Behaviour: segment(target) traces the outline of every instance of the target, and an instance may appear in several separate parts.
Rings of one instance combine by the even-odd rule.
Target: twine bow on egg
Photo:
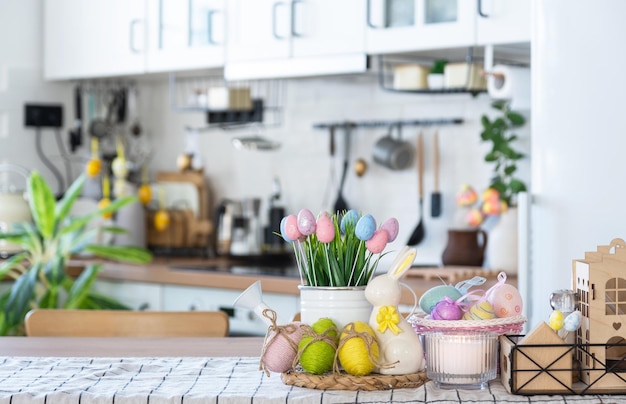
[[[302,334],[301,323],[290,323],[282,326],[277,325],[277,313],[273,310],[269,309],[265,309],[262,313],[264,317],[268,318],[271,322],[266,333],[260,358],[259,370],[263,370],[269,377],[270,371],[283,372],[292,367],[293,358],[297,356],[298,350],[298,344]]]
[[[297,353],[292,362],[292,368],[294,368],[300,363],[304,370],[313,374],[320,374],[332,369],[333,363],[337,348],[337,338],[338,332],[336,326],[329,319],[320,319],[317,323],[322,320],[326,320],[330,325],[321,332],[316,332],[313,327],[301,323],[302,337]]]
[[[344,327],[334,360],[333,373],[340,373],[340,362],[344,369],[350,374],[358,376],[363,376],[369,374],[378,366],[379,352],[378,344],[374,336],[365,331],[358,331],[354,323],[349,323]],[[357,342],[362,340],[362,343]]]

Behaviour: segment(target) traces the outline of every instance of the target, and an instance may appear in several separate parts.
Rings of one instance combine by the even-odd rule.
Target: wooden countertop
[[[125,264],[106,261],[75,260],[71,262],[68,273],[76,277],[89,262],[103,262],[103,268],[99,275],[100,279],[176,285],[229,289],[242,291],[256,281],[261,280],[264,293],[299,295],[299,289],[300,279],[295,277],[264,275],[233,274],[227,269],[234,263],[225,258],[210,259],[166,257],[156,257],[151,263],[146,265]],[[496,283],[497,273],[480,268],[466,267],[450,267],[434,268],[412,268],[401,281],[407,285],[415,292],[418,298],[427,290],[442,283],[441,277],[446,283],[455,284],[462,279],[469,279],[478,273],[489,280],[481,287],[485,289]],[[413,304],[412,294],[403,287],[402,304]],[[176,266],[205,267],[215,267],[219,269],[212,271],[197,269],[175,269]],[[516,277],[509,280],[510,284],[516,284]]]

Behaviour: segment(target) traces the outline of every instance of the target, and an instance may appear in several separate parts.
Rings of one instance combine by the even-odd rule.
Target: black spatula
[[[441,194],[439,190],[439,148],[438,131],[435,131],[434,136],[434,184],[433,191],[431,195],[431,217],[439,217],[442,212],[442,198]]]
[[[417,161],[418,183],[419,211],[419,220],[418,224],[409,238],[407,245],[417,245],[422,241],[425,235],[425,231],[423,221],[423,136],[421,131],[418,136],[417,145]]]

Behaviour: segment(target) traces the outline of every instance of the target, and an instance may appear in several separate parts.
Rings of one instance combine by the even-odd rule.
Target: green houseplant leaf
[[[88,251],[102,258],[138,264],[148,263],[153,258],[148,250],[137,247],[107,246],[92,244],[98,229],[88,229],[88,223],[105,213],[113,213],[137,199],[134,195],[116,199],[108,206],[77,218],[69,217],[73,205],[81,193],[85,182],[85,176],[81,175],[72,183],[61,199],[57,202],[47,183],[38,171],[33,171],[28,178],[29,205],[33,221],[15,225],[13,233],[0,233],[0,239],[5,239],[18,245],[24,250],[0,264],[0,275],[11,277],[15,279],[10,291],[0,296],[0,335],[15,334],[22,332],[24,315],[34,307],[55,308],[63,307],[96,309],[101,308],[126,309],[124,305],[105,296],[94,294],[91,290],[101,266],[97,265],[89,265],[75,280],[68,276],[65,267],[72,254]],[[100,231],[118,232],[124,231],[118,227],[100,228]]]
[[[491,120],[485,114],[481,118],[481,122],[483,129],[480,135],[481,140],[487,142],[491,142],[491,150],[483,157],[486,162],[494,164],[494,174],[491,180],[490,187],[498,191],[501,200],[506,202],[509,207],[515,204],[515,196],[520,192],[526,191],[526,186],[524,182],[514,176],[517,170],[516,162],[526,156],[514,148],[513,144],[518,138],[516,134],[509,132],[514,128],[519,127],[525,124],[525,118],[517,112],[510,110],[509,102],[505,100],[497,100],[492,103],[492,107],[500,111],[503,114]]]
[[[55,223],[55,197],[47,184],[39,172],[35,171],[29,176],[28,183],[29,203],[33,219],[40,233],[43,238],[51,238],[53,234]]]

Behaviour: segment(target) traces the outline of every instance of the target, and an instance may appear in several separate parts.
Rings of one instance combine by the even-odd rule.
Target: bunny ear
[[[396,256],[390,265],[390,270],[389,268],[388,273],[391,273],[393,268],[394,268],[399,264],[402,259],[403,255],[405,255],[407,251],[408,251],[410,247],[406,246],[404,246]]]
[[[415,248],[404,247],[395,259],[392,264],[388,272],[388,274],[391,278],[396,279],[400,278],[411,266],[413,262],[417,252]]]

